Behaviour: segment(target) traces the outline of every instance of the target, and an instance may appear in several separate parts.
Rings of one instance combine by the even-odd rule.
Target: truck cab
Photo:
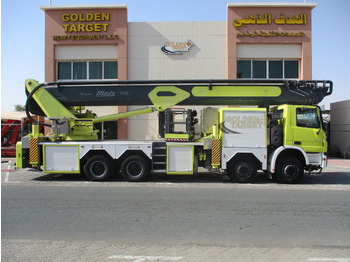
[[[296,105],[282,105],[278,106],[276,110],[283,110],[283,116],[282,120],[284,137],[283,142],[284,145],[295,145],[300,147],[304,149],[306,153],[327,152],[326,131],[323,125],[322,116],[319,107],[314,106]]]
[[[301,105],[280,105],[270,110],[277,115],[281,115],[278,120],[277,131],[271,129],[271,140],[281,140],[281,144],[275,147],[272,152],[269,159],[269,170],[272,174],[287,171],[282,168],[278,168],[280,162],[284,159],[289,158],[289,159],[293,158],[302,165],[304,169],[308,171],[321,170],[327,166],[327,159],[326,155],[327,149],[326,130],[322,120],[322,114],[320,108],[317,106]],[[281,138],[275,138],[279,136]]]

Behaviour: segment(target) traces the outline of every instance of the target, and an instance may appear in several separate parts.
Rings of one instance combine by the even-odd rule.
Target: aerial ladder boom
[[[41,85],[48,93],[65,107],[76,106],[106,106],[129,105],[154,105],[158,111],[163,111],[167,108],[176,105],[253,105],[264,107],[271,105],[290,104],[315,105],[321,102],[324,97],[332,93],[333,85],[331,81],[303,80],[161,80],[155,81],[151,80],[141,81],[100,80],[96,81],[59,81],[41,84]],[[43,105],[39,105],[32,99],[28,99],[27,105],[30,112],[39,115],[46,115]],[[27,88],[27,92],[33,92]]]
[[[114,80],[108,81],[104,80],[94,81],[59,81],[39,84],[34,80],[28,79],[26,83],[26,91],[28,95],[26,106],[26,112],[29,119],[33,122],[35,121],[30,114],[43,115],[50,119],[52,124],[45,124],[51,126],[53,136],[65,140],[97,140],[98,136],[93,124],[105,121],[113,121],[123,118],[146,113],[151,113],[156,110],[162,113],[167,109],[177,105],[254,105],[267,108],[271,105],[290,104],[313,105],[317,104],[326,96],[332,93],[333,86],[331,81],[303,80],[299,81],[295,80],[170,80],[122,81]],[[147,105],[152,107],[106,116],[97,117],[88,110],[82,113],[81,106],[116,106],[118,105]],[[164,124],[164,114],[160,114],[160,126]],[[163,138],[162,132],[161,127],[160,133]]]

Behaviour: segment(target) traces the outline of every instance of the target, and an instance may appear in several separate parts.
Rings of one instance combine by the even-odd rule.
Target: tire
[[[147,161],[142,157],[138,156],[128,156],[123,162],[121,166],[121,174],[124,179],[131,182],[141,181],[145,180],[148,175],[149,171],[149,165]]]
[[[255,178],[257,174],[257,168],[254,162],[250,159],[246,157],[242,157],[235,160],[230,164],[228,172],[228,175],[232,181],[242,183],[252,182]]]
[[[304,174],[304,170],[303,166],[300,161],[296,158],[291,157],[287,157],[282,159],[277,163],[276,168],[276,178],[279,182],[289,184],[293,184],[299,182],[302,178]]]
[[[109,179],[111,177],[112,173],[112,163],[110,159],[108,157],[100,155],[96,155],[88,159],[84,167],[84,172],[87,179],[91,181],[105,181]]]

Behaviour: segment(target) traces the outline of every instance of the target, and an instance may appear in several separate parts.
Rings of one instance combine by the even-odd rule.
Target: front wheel
[[[279,182],[284,183],[291,184],[299,182],[302,178],[304,174],[304,171],[303,166],[300,161],[296,158],[291,157],[287,157],[282,159],[277,163],[276,168],[276,178]]]
[[[107,180],[111,177],[112,171],[112,164],[111,160],[107,157],[102,155],[96,155],[88,159],[84,167],[84,172],[87,179],[91,181],[103,181]]]
[[[124,160],[121,166],[121,174],[124,179],[128,181],[134,182],[139,181],[145,180],[149,172],[149,165],[147,161],[143,158],[139,156],[130,156]]]

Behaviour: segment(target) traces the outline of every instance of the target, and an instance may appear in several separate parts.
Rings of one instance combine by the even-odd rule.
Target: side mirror
[[[323,127],[324,131],[328,131],[329,127],[329,122],[328,122],[324,120],[323,123]]]

